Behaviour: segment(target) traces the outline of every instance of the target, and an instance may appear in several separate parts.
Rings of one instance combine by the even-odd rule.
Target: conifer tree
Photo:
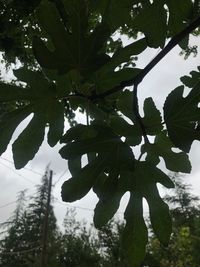
[[[8,221],[2,224],[1,226],[6,228],[6,232],[3,239],[0,242],[0,266],[3,267],[10,267],[14,266],[19,267],[24,267],[29,266],[26,263],[24,256],[22,252],[26,251],[27,249],[27,244],[23,239],[25,231],[26,226],[25,225],[25,221],[26,213],[24,208],[25,206],[26,197],[25,195],[25,191],[21,191],[18,196],[16,208],[11,216],[8,220]]]
[[[5,237],[1,242],[0,265],[2,267],[12,267],[10,266],[23,267],[38,266],[41,260],[41,253],[43,233],[44,220],[46,211],[46,206],[48,194],[48,186],[49,181],[48,176],[48,168],[42,178],[41,184],[37,186],[36,194],[31,199],[28,205],[26,205],[25,200],[27,201],[27,198],[25,198],[25,194],[23,191],[20,195],[17,202],[17,206],[13,216],[8,221],[6,224],[8,227],[7,233]],[[47,250],[48,266],[52,266],[55,267],[58,260],[57,253],[58,247],[57,240],[59,233],[56,222],[56,219],[52,205],[50,205],[49,210],[49,217],[47,245]]]

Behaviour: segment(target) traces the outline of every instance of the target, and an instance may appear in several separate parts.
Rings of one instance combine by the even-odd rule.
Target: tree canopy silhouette
[[[200,24],[199,1],[185,0],[126,0],[122,1],[106,0],[44,0],[22,1],[14,0],[7,3],[2,0],[0,49],[4,52],[4,59],[8,63],[19,58],[23,66],[13,71],[18,83],[10,84],[3,81],[0,84],[0,101],[4,107],[0,122],[0,154],[5,151],[17,126],[32,113],[33,117],[30,122],[12,144],[13,155],[16,169],[20,169],[33,159],[44,139],[46,128],[48,144],[53,147],[59,142],[63,144],[60,155],[67,160],[72,177],[62,185],[62,201],[74,201],[84,197],[92,188],[100,200],[95,208],[94,222],[97,227],[101,227],[111,219],[118,209],[121,197],[129,190],[130,199],[125,212],[126,225],[123,232],[122,245],[130,266],[138,266],[143,259],[148,238],[147,228],[143,216],[142,198],[146,198],[150,211],[150,219],[154,232],[163,244],[168,244],[172,228],[168,205],[161,199],[156,184],[160,183],[169,188],[175,186],[169,177],[157,167],[162,157],[168,170],[177,172],[190,173],[191,165],[188,157],[193,141],[200,139],[199,126],[200,117],[199,108],[200,95],[199,90],[200,68],[181,78],[181,85],[173,90],[166,99],[163,110],[158,110],[149,92],[143,107],[144,115],[140,115],[138,91],[143,80],[160,61],[178,44],[185,50],[190,49],[189,34],[198,34],[198,28]],[[143,69],[137,67],[136,57],[149,48],[162,48],[157,56]],[[112,36],[117,32],[133,37],[129,45],[123,46],[119,38],[116,42]],[[87,124],[77,124],[74,117],[77,110],[84,112],[87,118]],[[64,117],[69,119],[71,126],[64,134]],[[140,144],[141,154],[137,159],[134,148]],[[88,162],[85,166],[81,160],[83,155],[88,155]],[[190,89],[186,97],[182,96],[186,87]]]

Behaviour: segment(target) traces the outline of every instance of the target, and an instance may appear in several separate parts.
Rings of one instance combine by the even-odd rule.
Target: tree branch
[[[125,81],[121,82],[120,85],[117,86],[101,94],[98,94],[90,96],[89,99],[92,100],[105,98],[105,97],[118,92],[128,86],[131,86],[135,84],[139,85],[146,76],[163,58],[181,41],[189,34],[199,26],[200,26],[200,17],[199,17],[190,24],[182,31],[173,37],[168,43],[154,59],[136,76],[132,79]]]

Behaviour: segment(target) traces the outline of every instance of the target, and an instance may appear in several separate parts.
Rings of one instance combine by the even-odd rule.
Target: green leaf
[[[141,266],[141,262],[144,260],[146,247],[148,240],[148,233],[146,225],[143,216],[142,196],[134,192],[131,192],[130,200],[126,209],[124,217],[125,217],[126,223],[124,230],[122,234],[122,246],[124,254],[129,263],[133,267],[137,267]]]
[[[63,65],[62,61],[59,61],[59,59],[57,56],[57,54],[52,52],[48,50],[45,44],[41,39],[36,36],[33,39],[33,52],[36,59],[41,66],[45,68],[52,69],[58,69],[60,70],[63,66]]]
[[[123,63],[129,61],[130,57],[134,55],[137,55],[141,53],[146,49],[147,45],[146,41],[145,39],[141,39],[139,40],[134,42],[122,48],[120,48],[114,53],[112,57],[108,62],[108,63],[103,66],[99,71],[99,72],[104,73],[110,72],[111,68],[114,71],[116,67],[117,67]]]
[[[71,2],[64,2],[63,12],[68,13],[68,23],[70,30],[64,25],[54,4],[49,2],[42,2],[37,11],[38,18],[42,26],[51,39],[50,43],[47,39],[46,44],[41,40],[36,37],[33,41],[33,50],[36,58],[41,66],[47,68],[56,70],[60,73],[66,73],[72,70],[76,70],[83,75],[91,75],[91,71],[95,71],[109,60],[110,57],[101,51],[110,36],[110,30],[106,22],[99,23],[95,29],[90,33],[88,29],[88,11],[84,1],[80,1],[76,0]],[[47,46],[52,43],[55,49],[52,52]]]
[[[101,124],[100,125],[96,125],[86,126],[86,128],[90,133],[90,128],[92,132],[92,135],[96,131],[96,135],[91,137],[90,136],[85,136],[85,138],[81,139],[77,135],[78,139],[76,142],[70,142],[59,151],[59,152],[63,158],[68,159],[72,159],[77,157],[78,156],[92,152],[100,152],[109,150],[116,146],[121,140],[115,135],[113,133],[109,127],[106,127]],[[78,127],[74,128],[74,131],[73,130],[68,133],[71,135],[72,131],[77,133],[81,131],[79,130],[85,128],[80,125]]]
[[[198,67],[198,71],[192,71],[190,72],[190,76],[184,76],[180,78],[182,79],[180,79],[184,85],[190,88],[192,88],[196,86],[200,79],[200,67]]]
[[[117,71],[112,71],[104,73],[98,72],[95,77],[96,81],[95,79],[97,89],[97,93],[101,93],[118,86],[122,84],[124,82],[132,79],[137,76],[138,72],[139,74],[141,70],[136,68],[124,68],[124,69]]]
[[[17,86],[8,84],[1,82],[0,83],[0,102],[6,102],[18,100],[18,101],[23,100],[29,100],[33,98],[33,97],[30,93],[30,91],[25,88],[21,88]]]
[[[96,130],[93,128],[86,125],[81,124],[77,124],[76,126],[70,128],[61,139],[61,143],[66,143],[75,140],[83,139],[81,138],[91,137],[91,138],[96,136],[97,134]]]
[[[100,228],[106,224],[115,214],[117,211],[119,207],[122,194],[121,192],[115,193],[113,194],[112,190],[110,190],[111,195],[106,198],[104,198],[100,199],[95,208],[94,213],[94,219],[93,217],[94,224],[96,228]]]
[[[51,51],[47,48],[44,42],[37,37],[34,38],[33,43],[33,48],[34,54],[40,65],[43,67],[51,69],[58,69],[59,72],[63,73],[68,70],[71,69],[71,65],[74,61],[73,55],[71,50],[72,46],[70,37],[65,29],[64,25],[60,19],[59,14],[54,4],[50,2],[44,1],[40,4],[37,10],[37,14],[40,24],[50,37],[56,50]]]
[[[52,100],[54,101],[49,101],[47,109],[47,121],[49,124],[49,129],[48,134],[47,136],[49,145],[53,147],[54,146],[55,146],[60,139],[63,133],[64,127],[64,108],[62,104],[60,102],[56,101]]]
[[[162,120],[161,115],[159,111],[156,107],[154,102],[152,98],[148,97],[150,98],[146,98],[144,104],[144,117],[142,120],[143,124],[145,127],[146,133],[149,135],[155,135],[161,132],[163,128],[162,124]]]
[[[160,183],[168,188],[173,188],[174,186],[173,182],[169,178],[169,177],[160,170],[147,162],[137,162],[135,165],[135,169],[132,174],[135,179],[130,179],[131,188],[132,191],[137,193],[143,197],[145,197],[148,203],[150,212],[150,217],[153,229],[158,238],[163,244],[167,244],[171,235],[172,227],[171,219],[168,206],[164,203],[160,196],[157,188],[155,183]]]
[[[104,150],[104,152],[106,148],[109,149],[119,141],[112,137],[109,139],[105,139],[102,137],[103,138],[98,137],[100,138],[92,138],[84,140],[78,141],[71,143],[68,144],[61,149],[59,153],[60,153],[63,158],[67,159],[71,159],[75,158],[80,155],[86,154],[90,152],[100,152]]]
[[[15,130],[20,123],[29,115],[30,115],[31,111],[29,108],[24,108],[20,109],[17,109],[8,113],[1,117],[0,122],[0,155],[6,150],[9,143]]]
[[[132,120],[134,123],[135,119],[135,116],[133,112],[133,93],[131,91],[127,90],[125,90],[120,96],[117,102],[117,106],[118,108],[123,114],[124,115],[128,118]]]
[[[49,82],[40,71],[32,71],[26,68],[22,67],[13,71],[14,74],[17,79],[21,81],[26,83],[29,87],[29,91],[28,92],[36,96],[40,95],[47,92],[49,87]]]
[[[166,166],[167,169],[176,172],[190,173],[191,169],[191,164],[190,162],[187,154],[183,152],[175,152],[171,149],[175,146],[171,143],[170,139],[167,137],[165,132],[161,132],[160,134],[156,136],[154,143],[155,144],[148,144],[144,145],[144,148],[147,153],[147,155],[146,160],[153,163],[157,165],[160,161],[159,157],[161,157],[164,159]]]
[[[130,169],[134,170],[134,159],[131,151],[129,147],[124,144],[120,144],[116,149],[111,152],[112,157],[108,159],[108,175],[101,176],[97,179],[100,179],[100,182],[97,181],[98,185],[95,185],[95,191],[100,200],[99,201],[96,206],[94,216],[94,222],[95,226],[99,228],[106,224],[114,215],[117,211],[119,207],[121,198],[126,191],[124,189],[124,178],[122,170],[125,169],[129,170]]]
[[[110,36],[111,32],[110,31],[109,25],[107,23],[103,22],[103,23],[97,25],[89,37],[88,46],[88,51],[90,51],[90,58],[92,55],[93,57],[93,61],[96,57],[93,56],[94,55],[98,52],[96,51],[101,51],[101,50],[104,46]]]
[[[14,71],[15,76],[21,81],[26,83],[26,88],[1,83],[0,88],[0,101],[15,101],[18,106],[18,100],[28,100],[23,102],[24,109],[16,109],[10,113],[6,113],[1,119],[2,123],[7,126],[5,130],[2,131],[2,149],[0,152],[5,150],[10,140],[15,129],[21,121],[31,113],[35,115],[28,126],[16,140],[13,145],[13,150],[16,168],[23,167],[28,161],[34,157],[34,153],[36,153],[44,137],[44,132],[47,123],[49,127],[48,136],[48,141],[51,146],[54,146],[60,139],[62,135],[64,126],[64,108],[62,103],[58,100],[56,84],[47,79],[42,72],[29,70],[23,67]],[[28,142],[27,143],[22,144],[24,142]]]
[[[167,20],[167,14],[162,2],[163,1],[157,1],[147,7],[142,9],[138,16],[136,16],[136,17],[133,23],[134,23],[134,27],[135,27],[140,31],[144,33],[147,40],[148,45],[151,47],[156,48],[160,46],[161,48],[164,47],[167,34],[167,24],[166,26]]]
[[[200,100],[200,95],[199,91],[200,83],[197,83],[195,87],[191,90],[187,97],[183,97],[183,93],[184,87],[182,86],[178,87],[169,94],[164,105],[164,118],[166,123],[169,136],[174,145],[184,151],[189,152],[192,144],[194,140],[200,140],[200,134],[197,127],[197,124],[200,118],[200,111],[198,107],[198,104]]]
[[[71,89],[73,88],[72,85],[71,72],[67,73],[69,74],[61,75],[56,75],[55,79],[56,81],[57,88],[57,92],[58,96],[62,98],[65,97],[70,94],[73,90]]]
[[[158,238],[161,243],[165,245],[168,245],[169,241],[172,231],[172,225],[171,218],[168,205],[160,198],[158,190],[156,187],[152,187],[150,192],[148,194],[148,199],[147,199],[149,207],[150,217],[152,227],[154,232]]]
[[[140,144],[142,140],[141,136],[141,132],[139,128],[137,126],[133,125],[130,124],[121,117],[117,116],[114,116],[110,118],[110,124],[112,128],[116,134],[126,138],[126,143],[131,146],[135,146]]]
[[[73,177],[74,176],[79,172],[80,172],[81,168],[81,157],[78,157],[74,159],[69,159],[68,162],[68,166],[69,170]]]
[[[15,142],[14,142],[12,147],[15,166],[16,170],[22,168],[27,164],[29,160],[32,160],[39,149],[43,141],[45,132],[45,122],[46,124],[45,118],[42,114],[38,113],[35,113],[32,119],[28,125],[25,129],[19,136]]]
[[[93,7],[94,5],[95,10],[99,11],[103,17],[105,21],[109,24],[113,32],[120,26],[126,24],[128,20],[129,21],[132,8],[132,1],[128,0],[117,2],[114,0],[96,0],[92,1],[92,3]]]
[[[170,34],[170,36],[172,36],[178,33],[186,27],[185,25],[186,23],[185,22],[191,18],[193,7],[192,1],[190,0],[175,0],[177,1],[171,0],[166,0],[169,10],[169,18],[168,27]]]
[[[62,193],[61,193],[63,201],[70,202],[76,201],[76,200],[80,199],[86,195],[92,187],[99,175],[104,171],[105,165],[107,158],[103,158],[99,156],[97,158],[88,164],[79,172],[73,177],[63,183],[62,188]]]

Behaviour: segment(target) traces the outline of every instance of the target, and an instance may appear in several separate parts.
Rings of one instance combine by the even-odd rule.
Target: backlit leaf
[[[168,188],[173,188],[174,186],[173,182],[169,178],[169,177],[160,170],[153,165],[152,165],[147,162],[137,162],[133,173],[132,182],[130,179],[131,188],[132,186],[132,191],[138,193],[147,200],[149,207],[150,213],[150,217],[153,229],[156,234],[158,238],[163,244],[168,244],[169,240],[172,230],[171,216],[170,216],[168,207],[163,201],[160,196],[157,188],[155,183],[160,183]],[[145,183],[145,187],[143,186]],[[156,208],[156,213],[155,211]]]
[[[197,128],[197,123],[200,118],[200,111],[198,107],[198,104],[200,100],[200,95],[199,91],[200,83],[197,83],[195,87],[191,90],[187,97],[183,97],[183,93],[184,87],[182,86],[178,87],[169,94],[166,100],[164,107],[164,118],[166,123],[169,136],[174,145],[186,152],[189,152],[192,144],[194,140],[200,140],[200,134]]]
[[[63,201],[70,202],[72,202],[80,199],[86,195],[92,187],[95,181],[102,172],[104,171],[106,158],[98,157],[96,159],[87,165],[79,172],[73,177],[63,183],[62,188],[62,193],[61,193]]]
[[[15,130],[20,123],[31,113],[31,110],[28,108],[24,108],[20,109],[17,109],[8,113],[1,117],[0,122],[0,154],[1,154],[6,150],[9,143]]]
[[[144,148],[147,153],[147,155],[146,160],[151,162],[156,165],[160,162],[159,156],[160,157],[164,159],[167,169],[176,172],[190,173],[191,169],[191,165],[187,154],[183,152],[175,152],[171,149],[175,146],[171,143],[170,139],[166,136],[166,132],[163,132],[158,135],[157,135],[153,144],[150,144],[144,145]]]
[[[156,107],[154,103],[152,98],[146,98],[144,104],[144,117],[142,120],[143,123],[146,130],[146,133],[149,135],[155,135],[159,133],[163,128],[162,124],[162,120],[161,115],[159,111]]]
[[[125,255],[128,262],[133,267],[139,267],[142,261],[144,260],[146,247],[148,239],[148,233],[146,225],[143,216],[142,196],[136,193],[132,192],[131,193],[131,194],[129,202],[124,215],[125,221],[126,219],[126,224],[124,230],[122,234],[122,246],[124,254]]]
[[[35,113],[34,116],[28,125],[25,129],[19,136],[15,142],[13,144],[12,148],[13,152],[13,156],[16,169],[19,169],[25,166],[28,162],[28,161],[33,159],[35,155],[38,151],[43,141],[45,132],[45,126],[46,122],[44,117],[43,115],[39,113]]]
[[[157,1],[142,10],[141,11],[134,21],[134,26],[140,31],[144,33],[147,40],[148,45],[155,48],[160,46],[161,47],[165,46],[165,41],[167,34],[167,28],[166,24],[167,20],[167,14],[162,2],[163,1]]]

